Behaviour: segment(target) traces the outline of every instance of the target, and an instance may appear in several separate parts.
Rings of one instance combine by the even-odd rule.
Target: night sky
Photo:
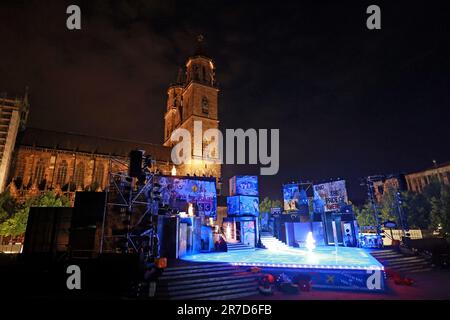
[[[261,195],[281,198],[281,184],[294,180],[323,181],[339,177],[347,180],[350,199],[359,202],[365,197],[365,189],[359,186],[358,178],[371,174],[409,172],[432,166],[433,158],[439,163],[450,160],[450,49],[450,1],[298,1],[294,2],[272,1],[100,1],[30,1],[8,0],[0,3],[0,90],[14,96],[23,94],[25,86],[29,86],[31,106],[29,126],[117,138],[161,143],[167,85],[176,79],[178,68],[194,50],[196,35],[204,34],[208,52],[216,63],[220,94],[219,103],[221,128],[279,128],[281,136],[280,149],[280,170],[277,176],[262,177],[260,184]],[[66,30],[66,6],[79,3],[82,11],[82,31]],[[371,31],[366,28],[366,7],[378,3],[382,12],[382,30]],[[259,173],[259,167],[225,166],[223,172],[225,178],[237,173]]]

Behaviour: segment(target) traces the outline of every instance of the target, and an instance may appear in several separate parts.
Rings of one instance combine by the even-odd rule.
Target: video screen
[[[258,176],[243,175],[245,176],[235,176],[230,179],[230,195],[235,196],[233,195],[252,196],[259,196],[258,187]]]
[[[298,184],[288,184],[283,186],[283,192],[284,210],[287,211],[295,211],[299,209],[299,203],[300,195],[299,188]]]
[[[231,196],[227,198],[228,215],[246,215],[259,216],[259,201],[258,197],[250,196]]]
[[[215,217],[217,209],[217,196],[215,179],[196,178],[164,176],[156,176],[154,181],[161,185],[160,191],[163,204],[167,204],[172,208],[187,212],[188,203],[194,204],[195,215],[210,217]]]

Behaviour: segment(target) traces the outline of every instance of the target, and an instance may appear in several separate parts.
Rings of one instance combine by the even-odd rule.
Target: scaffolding
[[[132,252],[146,253],[151,256],[156,257],[158,256],[157,226],[158,200],[153,197],[156,186],[154,182],[155,173],[150,171],[149,167],[145,166],[142,170],[142,176],[138,178],[129,176],[129,163],[117,158],[110,158],[104,210],[101,231],[100,253],[121,251],[125,253]]]

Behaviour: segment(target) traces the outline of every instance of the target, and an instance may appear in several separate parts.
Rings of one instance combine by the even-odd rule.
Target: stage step
[[[393,250],[387,250],[377,251],[379,250],[371,252],[371,254],[386,267],[391,268],[397,272],[408,273],[412,273],[423,272],[432,270],[431,263],[426,259],[420,256],[407,256],[397,252]]]
[[[158,279],[163,280],[177,279],[189,277],[195,278],[193,277],[200,277],[204,275],[209,275],[228,274],[236,272],[236,267],[232,266],[227,266],[229,267],[220,267],[216,269],[199,270],[195,270],[189,271],[190,270],[183,271],[179,271],[169,272],[167,275],[163,273],[163,275]]]
[[[206,287],[210,287],[212,284],[218,286],[227,285],[238,283],[250,283],[255,281],[257,277],[253,275],[249,275],[247,276],[240,276],[238,279],[234,276],[229,276],[213,278],[208,278],[208,282],[200,281],[185,281],[185,283],[176,282],[170,284],[166,287],[168,292],[171,292],[192,289]]]
[[[263,246],[267,249],[274,250],[281,250],[290,248],[290,247],[278,239],[270,235],[264,235],[262,236],[261,237],[261,242]]]
[[[250,286],[256,287],[256,280],[249,281],[245,281],[239,280],[234,282],[218,284],[213,283],[209,283],[208,282],[209,286],[201,286],[197,287],[185,288],[174,290],[168,290],[164,293],[161,294],[161,298],[165,296],[172,299],[189,296],[203,294],[215,290],[220,287],[220,291],[231,290],[235,289],[240,290],[248,288]]]
[[[257,280],[260,274],[255,274],[248,271],[249,267],[242,267],[232,266],[228,264],[212,264],[198,264],[190,266],[167,268],[159,279],[157,287],[157,298],[174,300],[205,299],[221,300],[228,299],[238,299],[257,294]]]
[[[253,247],[251,247],[245,244],[241,243],[227,243],[227,250],[230,251],[253,251],[256,249]]]
[[[192,270],[195,269],[204,269],[222,267],[231,265],[228,263],[212,263],[210,264],[200,264],[184,266],[173,267],[169,267],[164,270],[164,273],[170,273],[174,271]]]
[[[193,284],[201,284],[205,283],[204,278],[199,278],[201,279],[173,280],[167,281],[164,283],[162,283],[163,286],[168,287],[185,286]],[[236,276],[233,274],[229,275],[214,277],[208,277],[208,283],[214,282],[227,281],[236,279]],[[255,274],[243,274],[239,276],[239,279],[251,278],[255,278]]]
[[[431,263],[425,260],[419,260],[415,261],[415,260],[413,261],[402,261],[391,263],[390,263],[386,266],[393,268],[399,268],[405,266],[418,265],[429,264]]]

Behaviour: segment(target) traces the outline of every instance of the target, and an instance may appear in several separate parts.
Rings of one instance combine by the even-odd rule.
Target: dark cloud
[[[421,2],[397,1],[381,1],[383,30],[370,32],[365,27],[367,1],[275,2],[251,1],[241,2],[219,1],[121,1],[88,0],[76,2],[82,7],[83,19],[82,32],[71,32],[65,29],[65,7],[71,2],[5,1],[0,4],[0,90],[20,95],[26,85],[30,86],[32,107],[29,125],[44,128],[155,142],[161,142],[167,85],[175,79],[178,67],[193,50],[195,36],[200,33],[205,35],[209,52],[216,62],[221,93],[219,105],[222,128],[281,128],[281,171],[276,177],[262,177],[262,193],[280,197],[280,184],[293,179],[321,180],[340,177],[348,179],[351,198],[363,198],[364,190],[359,187],[358,178],[369,174],[416,170],[428,166],[433,158],[442,162],[450,159],[448,120],[450,63],[448,46],[450,9],[447,1]],[[256,167],[224,166],[225,175],[259,171]]]

